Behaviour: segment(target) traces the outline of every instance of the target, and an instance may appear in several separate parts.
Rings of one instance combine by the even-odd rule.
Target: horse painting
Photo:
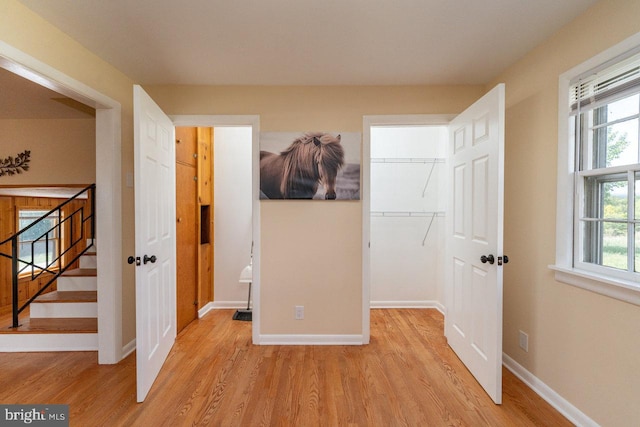
[[[339,170],[344,164],[344,152],[341,142],[341,136],[334,137],[328,133],[314,132],[309,132],[294,140],[291,145],[279,154],[264,151],[260,151],[260,190],[268,199],[312,199],[318,189],[319,184],[323,184],[325,191],[325,199],[330,200],[336,199],[336,177]]]

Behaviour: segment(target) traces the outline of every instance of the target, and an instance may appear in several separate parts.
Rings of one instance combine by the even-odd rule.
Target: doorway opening
[[[13,47],[0,41],[0,67],[1,67],[96,110],[95,154],[96,158],[96,186],[101,189],[96,193],[96,210],[100,216],[96,229],[96,238],[100,246],[100,255],[97,259],[98,322],[100,326],[98,330],[98,364],[113,364],[121,361],[123,352],[122,335],[122,224],[121,149],[121,107],[120,103]]]
[[[198,317],[198,310],[212,300],[213,286],[213,248],[211,228],[212,218],[211,214],[213,195],[212,187],[213,171],[212,147],[213,139],[213,130],[209,127],[175,127],[176,213],[176,323],[176,333],[180,333],[189,323]]]
[[[382,227],[376,233],[380,239],[385,233],[384,228],[389,226],[389,220],[400,224],[407,221],[423,225],[421,238],[413,237],[421,249],[423,238],[426,246],[431,231],[429,225],[438,229],[443,221],[440,203],[428,208],[422,202],[422,193],[426,187],[432,189],[433,173],[439,180],[442,167],[438,162],[443,156],[440,145],[445,143],[441,142],[437,129],[446,128],[453,117],[452,115],[408,115],[404,116],[365,116],[363,120],[363,179],[362,192],[363,214],[362,220],[363,286],[362,308],[363,344],[370,342],[370,308],[377,306],[398,306],[404,299],[403,306],[408,306],[408,297],[387,296],[390,292],[376,284],[376,289],[372,290],[372,244],[372,223],[380,223]],[[410,167],[420,167],[421,163],[410,163],[413,157],[434,160],[421,165],[427,169],[423,183],[414,185],[423,187],[415,191],[418,195],[413,207],[409,206],[412,202],[404,201],[403,211],[394,206],[386,208],[382,205],[393,205],[394,189],[381,190],[397,181],[395,177],[386,184],[382,179],[385,174],[393,174],[395,169],[402,168],[401,159]],[[419,138],[420,132],[435,132],[436,142],[429,145],[411,141]],[[430,151],[422,154],[410,147],[414,145]],[[416,211],[429,212],[422,217],[409,214]],[[376,175],[378,184],[373,184],[375,168],[379,170]],[[400,138],[399,142],[391,141],[394,133]],[[391,215],[402,211],[406,217]],[[392,161],[384,163],[386,158],[399,160],[395,163]],[[373,256],[380,257],[384,249],[380,247],[381,253]],[[416,298],[427,297],[424,293]],[[419,294],[412,290],[413,297]],[[406,187],[403,191],[408,192],[410,187]],[[387,302],[383,302],[382,298],[388,298]],[[388,193],[385,201],[384,193]],[[375,191],[371,185],[376,185]],[[381,194],[375,194],[379,189]],[[426,304],[423,299],[422,307]]]
[[[238,282],[240,272],[250,262],[252,247],[252,126],[216,126],[212,127],[176,127],[176,185],[178,189],[176,201],[177,273],[177,333],[197,317],[201,317],[212,308],[237,308],[246,307],[246,286]]]
[[[371,308],[435,308],[444,313],[443,299],[444,223],[446,199],[446,165],[445,161],[448,138],[447,126],[405,125],[371,126],[370,188],[371,206],[370,214]]]
[[[445,189],[447,210],[444,230],[443,285],[440,289],[445,308],[444,334],[450,346],[470,370],[495,403],[501,403],[502,317],[502,269],[507,260],[503,255],[504,147],[504,84],[499,84],[455,117],[411,116],[364,116],[364,146],[363,237],[363,342],[369,342],[371,297],[374,291],[372,284],[373,231],[371,214],[376,212],[378,202],[370,186],[376,180],[385,181],[374,173],[374,161],[384,162],[385,157],[376,157],[378,146],[373,143],[377,134],[377,127],[399,125],[441,125],[446,131],[446,177],[441,188]],[[385,204],[394,207],[394,193],[380,199]],[[393,140],[388,151],[396,150],[403,144]],[[396,186],[403,187],[405,178],[391,180]],[[429,174],[421,191],[426,194],[430,181]],[[420,203],[418,214],[425,214],[427,205]],[[405,158],[400,167],[414,164]],[[423,239],[425,243],[431,228],[427,227]],[[434,169],[440,158],[431,158]],[[430,215],[435,220],[439,211],[433,210]]]
[[[230,309],[245,308],[247,303],[247,286],[238,282],[240,273],[253,257],[253,272],[251,297],[253,314],[252,327],[253,344],[258,344],[260,335],[260,207],[258,194],[259,186],[258,142],[260,129],[258,116],[170,116],[175,127],[206,127],[212,129],[212,145],[213,183],[211,187],[212,197],[208,214],[213,250],[211,299],[198,310],[198,316],[202,317],[211,309]]]

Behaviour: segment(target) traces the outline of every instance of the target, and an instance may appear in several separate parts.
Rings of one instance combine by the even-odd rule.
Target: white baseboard
[[[258,345],[363,345],[363,335],[317,335],[303,334],[299,335],[291,334],[264,334],[259,337]]]
[[[135,338],[132,340],[124,346],[122,348],[122,356],[121,360],[124,359],[134,351],[136,350],[136,340]]]
[[[424,301],[370,301],[370,308],[374,309],[383,308],[431,308],[436,309],[444,314],[444,306],[438,301],[422,300]]]
[[[557,410],[571,422],[577,426],[582,427],[599,427],[598,424],[565,399],[509,356],[503,352],[503,365],[527,385],[553,407]]]
[[[98,351],[98,337],[97,333],[82,333],[76,334],[72,333],[66,334],[18,334],[0,334],[0,352],[47,352],[70,351]]]
[[[198,319],[203,317],[212,310],[225,309],[234,309],[232,310],[241,309],[246,309],[246,301],[216,301],[212,302],[208,302],[205,306],[198,310]]]
[[[204,306],[198,310],[198,317],[199,319],[202,318],[212,310],[214,309],[213,303],[211,301]]]
[[[247,304],[246,300],[244,301],[215,301],[211,303],[213,305],[213,309],[246,309]]]
[[[246,309],[247,303],[246,299],[245,301],[215,301],[208,304],[212,304],[212,308],[215,309]]]

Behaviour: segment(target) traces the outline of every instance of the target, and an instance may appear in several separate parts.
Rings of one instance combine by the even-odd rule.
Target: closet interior
[[[371,144],[370,167],[371,174],[370,239],[371,307],[441,307],[443,299],[443,276],[445,211],[447,190],[447,177],[445,160],[449,129],[445,126],[378,126],[371,128]]]

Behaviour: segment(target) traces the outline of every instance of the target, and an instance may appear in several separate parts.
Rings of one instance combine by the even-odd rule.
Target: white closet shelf
[[[445,163],[445,158],[371,158],[370,161],[372,163]]]
[[[424,197],[436,164],[445,164],[445,158],[370,158],[371,163],[398,164],[431,164],[431,168],[428,175],[422,191],[422,197]]]
[[[371,216],[382,217],[445,217],[445,211],[371,211],[370,214]]]
[[[429,233],[433,223],[434,219],[438,217],[445,217],[445,211],[434,211],[430,212],[422,211],[409,211],[405,212],[395,211],[371,211],[370,216],[383,217],[430,217],[430,221],[427,228],[422,241],[422,246],[424,246]]]

